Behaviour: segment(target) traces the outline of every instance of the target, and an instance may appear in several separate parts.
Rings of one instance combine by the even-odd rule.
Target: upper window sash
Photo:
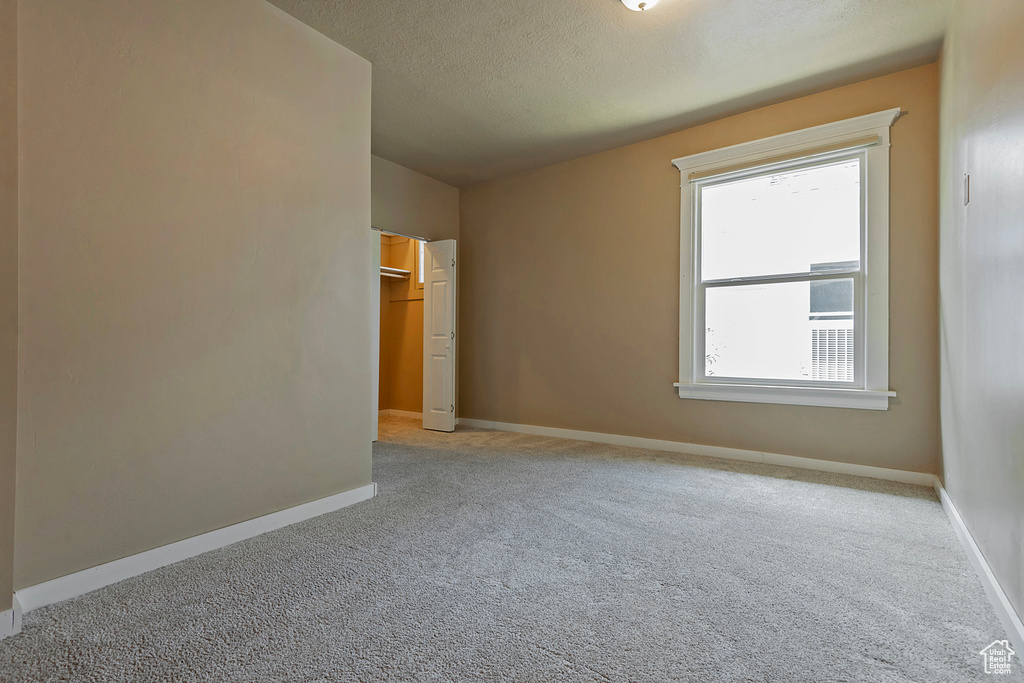
[[[845,146],[824,156],[794,156],[792,160],[751,167],[725,175],[717,174],[691,182],[694,207],[693,227],[694,257],[693,264],[694,272],[699,274],[694,283],[703,286],[714,286],[731,283],[764,283],[823,279],[830,275],[863,273],[866,257],[865,251],[866,235],[866,172],[868,164],[867,156],[863,151],[864,146],[878,145],[878,136],[872,136],[871,142],[855,149]],[[783,272],[744,276],[705,279],[702,272],[703,242],[702,191],[707,188],[736,181],[774,175],[788,172],[821,167],[831,162],[836,163],[858,160],[860,175],[859,220],[859,246],[857,266],[843,266],[813,271]]]

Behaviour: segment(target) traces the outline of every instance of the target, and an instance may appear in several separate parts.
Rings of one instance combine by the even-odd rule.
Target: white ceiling
[[[373,63],[372,145],[374,154],[459,187],[657,136],[729,113],[934,60],[940,47],[951,0],[665,0],[645,13],[631,12],[616,0],[270,0],[284,10]]]

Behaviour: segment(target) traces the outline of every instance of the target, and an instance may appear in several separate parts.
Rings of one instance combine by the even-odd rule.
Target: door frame
[[[381,235],[403,237],[425,243],[441,241],[371,226],[371,241],[370,254],[372,286],[371,291],[371,361],[373,368],[371,375],[372,427],[372,441],[375,442],[379,439],[380,341],[381,332],[380,299]],[[453,328],[458,337],[458,271],[457,266],[454,270],[452,284],[454,300],[453,313]],[[454,419],[457,420],[458,376],[458,367],[457,344],[453,344],[452,357],[454,370],[453,387],[454,404],[456,409]],[[457,251],[457,240],[452,240],[455,244]],[[424,375],[428,368],[424,367]]]
[[[380,350],[381,320],[381,303],[380,299],[381,281],[380,271],[381,261],[381,243],[380,234],[371,230],[371,276],[372,280],[371,293],[371,364],[372,436],[372,442],[378,441],[379,433]]]

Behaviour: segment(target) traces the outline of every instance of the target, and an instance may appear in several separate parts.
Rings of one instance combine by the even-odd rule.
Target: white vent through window
[[[842,328],[819,328],[811,329],[812,347],[812,379],[831,381],[852,381],[854,377],[854,331],[852,327]]]

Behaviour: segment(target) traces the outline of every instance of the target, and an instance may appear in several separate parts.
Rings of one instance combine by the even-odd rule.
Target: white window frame
[[[681,173],[680,306],[679,382],[675,383],[680,398],[884,410],[888,410],[889,398],[897,395],[888,387],[889,207],[889,165],[890,127],[901,112],[898,108],[675,159],[672,163]],[[699,189],[710,180],[755,175],[769,170],[860,157],[863,189],[861,271],[855,278],[855,319],[864,323],[855,327],[855,383],[811,381],[723,380],[705,377],[704,338],[704,287],[699,280]]]
[[[425,240],[417,240],[416,261],[417,276],[416,289],[423,289],[425,278]]]

